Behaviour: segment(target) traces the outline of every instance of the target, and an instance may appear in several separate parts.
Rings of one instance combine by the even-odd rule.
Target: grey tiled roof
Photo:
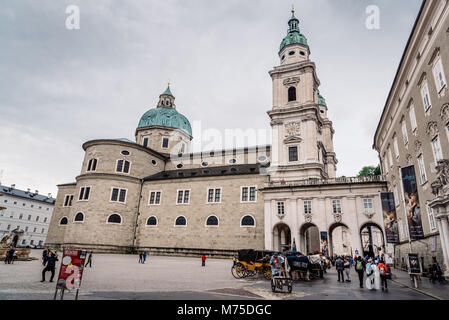
[[[29,192],[5,186],[0,185],[0,194],[4,194],[13,196],[25,199],[38,201],[41,202],[49,204],[54,204],[56,199],[51,197],[50,198],[44,195],[36,194],[33,192]]]
[[[250,174],[260,174],[260,164],[245,164],[243,165],[232,165],[217,167],[210,167],[191,169],[183,169],[177,170],[163,171],[151,176],[144,178],[144,181],[150,181],[165,180],[174,179],[197,178],[202,177],[225,176],[239,175]]]

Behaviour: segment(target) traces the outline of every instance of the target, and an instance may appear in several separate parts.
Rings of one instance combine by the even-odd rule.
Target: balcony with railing
[[[330,179],[308,179],[302,180],[280,181],[271,181],[267,183],[266,188],[277,187],[290,187],[313,186],[333,185],[346,184],[358,184],[379,183],[386,182],[383,176],[369,176],[365,177],[341,177]]]

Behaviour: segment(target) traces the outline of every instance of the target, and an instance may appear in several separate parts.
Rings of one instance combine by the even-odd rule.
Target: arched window
[[[176,218],[175,222],[175,226],[184,227],[187,225],[187,222],[185,217],[184,216],[180,216]]]
[[[68,220],[67,217],[63,217],[60,221],[60,225],[67,225],[68,224]]]
[[[82,212],[78,212],[75,217],[74,222],[83,222],[84,220],[84,214]]]
[[[206,221],[206,226],[213,226],[218,227],[219,225],[219,221],[217,217],[213,215],[212,215],[208,217]]]
[[[120,215],[116,214],[111,214],[108,218],[107,222],[113,224],[121,224],[121,220],[122,220]]]
[[[149,226],[157,226],[157,218],[153,216],[149,218],[148,219],[146,225]]]
[[[251,215],[247,215],[243,217],[241,221],[241,227],[255,227],[255,222],[254,218]]]
[[[288,90],[288,101],[290,102],[295,101],[297,100],[296,95],[296,88],[294,87],[290,87]]]

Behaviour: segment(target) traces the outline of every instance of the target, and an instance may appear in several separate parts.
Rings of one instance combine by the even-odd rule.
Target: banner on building
[[[320,232],[320,240],[321,246],[320,244],[321,252],[325,257],[329,256],[328,243],[328,233],[326,232]]]
[[[381,198],[383,214],[383,217],[385,229],[387,243],[391,243],[395,244],[399,243],[399,236],[397,216],[395,206],[395,201],[393,193],[381,193]]]
[[[409,167],[403,168],[401,169],[403,188],[404,193],[405,211],[409,229],[410,240],[422,239],[424,235],[422,223],[422,218],[417,187],[414,165]]]
[[[64,249],[60,270],[57,283],[57,289],[67,289],[71,290],[80,288],[84,267],[86,256],[86,250],[78,250]]]

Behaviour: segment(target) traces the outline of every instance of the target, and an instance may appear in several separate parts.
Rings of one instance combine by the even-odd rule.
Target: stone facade
[[[437,179],[435,166],[438,159],[449,159],[448,105],[449,101],[448,89],[446,78],[449,67],[449,1],[428,0],[424,2],[405,50],[375,135],[374,148],[378,151],[382,166],[382,172],[388,182],[388,189],[395,194],[396,209],[399,221],[400,237],[400,244],[396,245],[396,262],[399,266],[404,264],[406,254],[412,251],[424,258],[423,263],[424,268],[431,264],[434,256],[441,263],[448,260],[444,255],[444,245],[448,246],[449,242],[441,242],[441,230],[435,213],[429,205],[435,197],[432,193],[431,183]],[[416,177],[424,234],[424,238],[417,241],[409,241],[407,220],[405,216],[405,202],[400,169],[414,165]],[[442,70],[441,80],[435,73],[440,65]],[[448,220],[446,215],[443,220]]]

